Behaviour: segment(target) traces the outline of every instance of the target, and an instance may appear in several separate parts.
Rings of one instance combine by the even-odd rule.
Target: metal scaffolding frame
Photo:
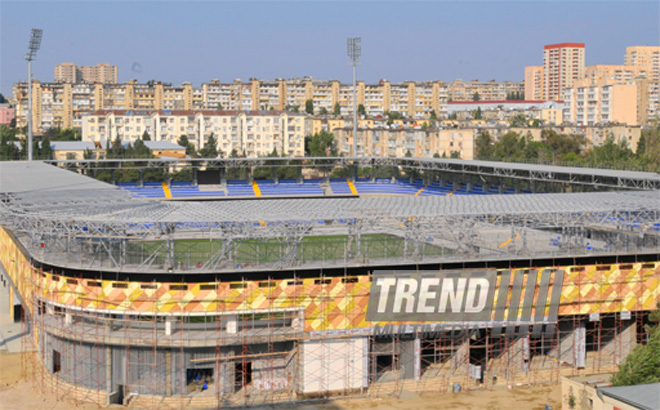
[[[421,177],[428,178],[432,176],[450,175],[454,177],[461,175],[472,175],[496,178],[502,181],[520,181],[558,183],[576,187],[591,187],[595,189],[660,189],[660,176],[654,173],[591,168],[567,167],[547,165],[513,163],[492,161],[428,158],[360,157],[307,157],[303,158],[261,158],[169,159],[140,159],[139,162],[133,159],[91,160],[52,160],[48,163],[87,174],[91,171],[100,170],[157,169],[165,171],[188,169],[198,170],[217,169],[223,176],[227,170],[242,169],[291,167],[314,168],[318,170],[353,167],[393,167],[416,170]]]
[[[2,196],[0,223],[12,231],[36,259],[44,263],[77,269],[111,270],[123,272],[176,272],[181,274],[228,272],[248,268],[255,271],[300,268],[383,266],[394,264],[443,263],[454,261],[485,261],[653,253],[660,252],[660,191],[596,192],[584,193],[432,197],[391,197],[261,200],[241,200],[221,202],[166,202],[132,198],[121,190],[109,189],[64,189],[53,192],[29,192],[7,193]],[[325,238],[339,238],[343,245],[333,247]]]

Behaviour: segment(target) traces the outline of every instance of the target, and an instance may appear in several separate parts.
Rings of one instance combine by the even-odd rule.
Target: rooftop
[[[599,389],[599,392],[606,396],[610,397],[634,407],[643,410],[655,410],[660,409],[660,383],[650,383],[652,384],[647,384],[627,386],[611,387]]]

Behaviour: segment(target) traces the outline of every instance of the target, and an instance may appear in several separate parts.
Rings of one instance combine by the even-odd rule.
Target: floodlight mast
[[[361,37],[349,37],[347,43],[347,53],[350,60],[349,64],[351,64],[353,68],[353,156],[358,157],[357,146],[357,96],[356,73],[356,67],[360,65],[361,49]],[[357,177],[357,170],[355,176]]]
[[[33,28],[31,32],[28,48],[28,54],[24,55],[27,62],[27,66],[28,76],[27,80],[28,84],[28,128],[27,143],[28,161],[33,161],[33,151],[32,147],[33,143],[32,104],[32,80],[31,63],[36,57],[36,53],[40,47],[43,31],[42,29]]]

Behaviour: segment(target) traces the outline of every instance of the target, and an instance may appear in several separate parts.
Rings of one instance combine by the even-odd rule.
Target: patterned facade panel
[[[34,269],[7,232],[0,228],[0,260],[22,295],[37,295],[58,303],[86,308],[170,313],[189,312],[207,312],[252,311],[297,308],[304,312],[304,331],[333,330],[370,327],[376,323],[365,321],[371,283],[369,276],[349,277],[290,279],[271,281],[250,281],[230,283],[151,283],[104,281],[66,277]],[[660,299],[660,262],[645,263],[538,268],[533,293],[538,294],[543,269],[551,270],[549,294],[563,274],[559,311],[560,316],[569,315],[655,309],[656,301]],[[499,286],[508,286],[505,320],[514,320],[520,317],[521,309],[517,310],[516,318],[507,318],[514,275],[523,275],[523,290],[531,276],[526,269],[511,272],[509,283],[502,283],[502,274],[498,275],[494,303],[497,303]],[[549,302],[538,301],[535,295],[532,317],[536,316],[536,309],[544,309],[544,314],[548,314]]]

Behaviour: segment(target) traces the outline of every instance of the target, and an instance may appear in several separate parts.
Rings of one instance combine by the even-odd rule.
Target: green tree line
[[[629,150],[627,141],[616,141],[612,135],[608,136],[605,142],[599,146],[590,146],[583,135],[568,134],[562,134],[550,129],[541,130],[541,141],[535,141],[529,133],[525,135],[512,131],[507,132],[496,141],[488,131],[481,131],[475,142],[475,158],[483,160],[488,160],[537,163],[594,167],[604,167],[626,169],[636,169],[656,172],[660,172],[660,125],[652,129],[642,130],[636,151]]]

